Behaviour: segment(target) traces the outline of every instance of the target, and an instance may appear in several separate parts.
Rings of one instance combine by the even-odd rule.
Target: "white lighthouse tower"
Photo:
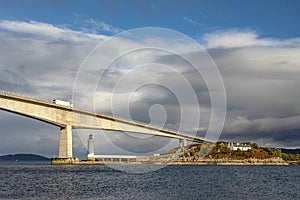
[[[94,144],[93,135],[91,134],[89,135],[88,144],[88,152],[87,159],[90,160],[95,160],[94,151]]]

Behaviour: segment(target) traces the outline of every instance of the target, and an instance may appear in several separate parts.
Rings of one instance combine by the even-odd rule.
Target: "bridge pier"
[[[185,139],[179,139],[179,145],[181,152],[184,152],[185,146],[187,146],[187,140]]]
[[[59,158],[72,158],[72,126],[70,125],[66,125],[65,127],[61,127],[60,132],[59,150]]]

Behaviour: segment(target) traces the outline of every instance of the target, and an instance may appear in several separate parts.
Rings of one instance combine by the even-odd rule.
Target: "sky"
[[[298,24],[300,3],[296,1],[277,0],[251,1],[242,0],[218,1],[84,1],[42,1],[38,0],[18,1],[0,1],[0,89],[31,97],[48,100],[56,98],[75,102],[75,106],[98,112],[102,112],[200,136],[206,136],[212,114],[212,95],[219,79],[210,76],[213,66],[217,67],[223,81],[226,94],[226,115],[224,127],[221,133],[216,135],[220,140],[256,142],[263,146],[273,147],[300,148],[300,78],[300,28]],[[58,144],[59,128],[48,124],[6,112],[0,110],[0,154],[15,153],[37,153],[50,157],[58,153]],[[87,135],[93,131],[97,153],[150,153],[163,151],[177,145],[178,141],[111,132],[103,132],[87,130],[74,130],[73,147],[74,155],[85,156]],[[209,78],[201,77],[187,62],[177,57],[174,51],[202,66],[211,67],[207,73]],[[211,88],[209,82],[215,82]],[[125,33],[133,34],[132,38]],[[125,51],[134,49],[131,53]],[[113,56],[119,56],[115,61]]]

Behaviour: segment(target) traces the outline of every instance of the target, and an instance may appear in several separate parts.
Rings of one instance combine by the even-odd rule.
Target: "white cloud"
[[[257,46],[264,47],[262,46],[268,47],[289,46],[300,46],[300,38],[299,38],[280,40],[272,38],[260,38],[255,31],[245,31],[233,30],[230,30],[226,31],[219,31],[211,33],[205,34],[203,38],[205,42],[205,46],[208,48],[229,48],[242,47]]]
[[[34,21],[24,22],[26,21],[13,21],[4,20],[0,21],[0,29],[6,30],[7,31],[11,31],[20,34],[25,34],[34,35],[35,37],[52,39],[69,41],[78,42],[85,41],[93,39],[103,40],[109,38],[107,37],[108,36],[85,33],[79,31],[75,31],[64,27],[61,27],[55,26],[51,24]]]
[[[121,28],[115,27],[100,20],[97,20],[89,18],[84,20],[83,21],[84,24],[89,26],[89,30],[90,29],[94,30],[94,32],[102,32],[115,34],[119,33],[123,31]]]
[[[187,22],[194,26],[199,27],[203,26],[198,22],[188,17],[183,17],[182,20]]]

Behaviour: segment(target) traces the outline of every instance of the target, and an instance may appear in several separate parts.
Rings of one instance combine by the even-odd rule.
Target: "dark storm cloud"
[[[227,115],[224,129],[221,138],[229,140],[244,141],[258,141],[263,144],[274,146],[284,146],[299,147],[300,143],[300,107],[298,101],[300,97],[300,83],[299,79],[300,71],[300,61],[299,57],[300,49],[293,41],[298,39],[282,41],[257,39],[255,33],[236,33],[242,35],[242,41],[238,42],[229,43],[228,39],[232,40],[232,34],[223,33],[225,34],[218,34],[218,39],[213,33],[207,42],[208,52],[218,67],[223,78],[225,86],[227,98]],[[196,79],[190,76],[186,76],[192,85],[198,95],[197,96],[202,105],[209,107],[210,98],[204,81],[200,82]],[[177,55],[169,55],[156,58],[156,62],[162,62],[167,65],[176,66],[187,66],[187,63],[176,60]],[[189,56],[194,57],[203,52],[192,52]],[[195,74],[194,70],[189,70],[183,74]],[[203,136],[203,130],[198,133]]]
[[[294,130],[276,131],[277,130],[270,132],[257,132],[255,131],[246,133],[234,134],[230,133],[222,134],[220,138],[220,140],[229,140],[233,141],[234,140],[239,142],[244,141],[249,141],[256,142],[262,146],[273,147],[294,148],[299,147],[299,130]]]
[[[300,61],[299,56],[300,50],[299,46],[291,41],[275,41],[252,38],[248,39],[245,36],[244,41],[249,45],[236,44],[236,47],[226,47],[226,43],[219,42],[224,45],[221,49],[215,42],[212,48],[208,50],[214,60],[219,68],[224,80],[228,102],[228,107],[225,127],[221,137],[233,140],[253,141],[257,141],[264,145],[273,146],[282,146],[299,147],[300,143],[300,127],[299,123],[300,117],[300,112],[298,100],[300,97],[300,83],[299,79],[300,71]],[[223,36],[224,42],[227,36],[225,33]],[[268,45],[265,43],[273,43]]]

